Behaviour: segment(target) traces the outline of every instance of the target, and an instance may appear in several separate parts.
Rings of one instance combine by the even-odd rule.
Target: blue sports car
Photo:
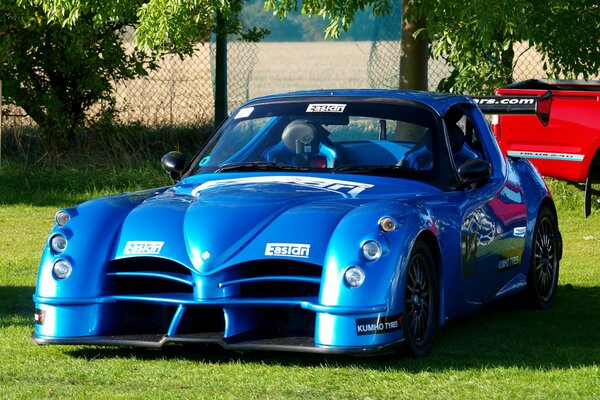
[[[555,298],[562,247],[554,202],[543,180],[528,160],[503,157],[479,108],[469,97],[419,92],[372,90],[303,91],[252,99],[232,113],[189,163],[177,151],[166,154],[161,162],[176,183],[172,186],[99,198],[59,211],[43,252],[34,301],[36,306],[34,340],[38,344],[92,344],[159,347],[166,343],[215,343],[234,350],[271,350],[366,354],[403,350],[416,357],[429,353],[437,328],[450,319],[472,312],[490,301],[517,294],[532,306],[547,308]]]

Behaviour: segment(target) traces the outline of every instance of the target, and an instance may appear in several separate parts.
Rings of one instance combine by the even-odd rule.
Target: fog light
[[[62,260],[57,260],[54,264],[53,269],[54,275],[59,279],[65,279],[70,276],[70,275],[72,271],[72,267],[70,263],[66,260],[60,259]]]
[[[380,244],[375,241],[368,241],[363,244],[362,249],[362,253],[363,255],[367,260],[372,261],[376,260],[380,258],[382,254],[382,249]]]
[[[67,239],[62,235],[58,234],[58,235],[53,236],[50,241],[50,245],[53,251],[60,254],[61,253],[65,251],[67,246]]]
[[[384,217],[380,219],[379,224],[381,230],[385,232],[389,232],[395,229],[396,228],[396,224],[395,222],[392,218],[388,217]]]
[[[344,274],[346,282],[349,286],[353,288],[358,287],[364,282],[365,276],[363,269],[359,267],[354,266],[348,268]]]
[[[55,216],[55,220],[58,225],[60,226],[64,226],[70,219],[70,218],[69,214],[65,211],[59,211]]]

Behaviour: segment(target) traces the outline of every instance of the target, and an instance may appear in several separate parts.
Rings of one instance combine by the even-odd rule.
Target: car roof
[[[458,103],[469,103],[474,104],[470,98],[462,95],[421,91],[378,89],[324,89],[318,90],[297,91],[284,93],[273,94],[256,98],[246,103],[247,104],[263,101],[275,101],[279,99],[300,98],[304,97],[308,98],[315,97],[337,97],[354,98],[358,99],[363,98],[377,98],[394,100],[394,99],[411,101],[425,105],[433,109],[440,115],[444,115],[448,108]]]

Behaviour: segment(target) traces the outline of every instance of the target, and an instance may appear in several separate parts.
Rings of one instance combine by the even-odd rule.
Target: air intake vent
[[[108,289],[111,295],[155,294],[170,293],[193,293],[193,283],[190,270],[183,265],[169,260],[159,258],[147,257],[132,257],[113,261],[110,265],[107,274],[109,284]]]
[[[241,264],[229,269],[227,279],[221,282],[220,286],[237,286],[241,297],[248,298],[268,298],[281,297],[285,298],[296,297],[315,297],[319,294],[322,271],[322,266],[297,261],[283,260],[260,260]]]

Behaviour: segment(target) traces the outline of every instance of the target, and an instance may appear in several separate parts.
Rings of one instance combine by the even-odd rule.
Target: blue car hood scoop
[[[323,263],[329,239],[340,220],[350,211],[374,198],[359,198],[360,194],[373,188],[372,184],[335,179],[293,176],[254,176],[241,178],[210,180],[191,179],[181,183],[169,191],[147,200],[132,210],[124,221],[114,257],[156,256],[174,260],[191,267],[201,274],[209,274],[228,266],[249,260],[276,258],[298,259],[315,264]]]

